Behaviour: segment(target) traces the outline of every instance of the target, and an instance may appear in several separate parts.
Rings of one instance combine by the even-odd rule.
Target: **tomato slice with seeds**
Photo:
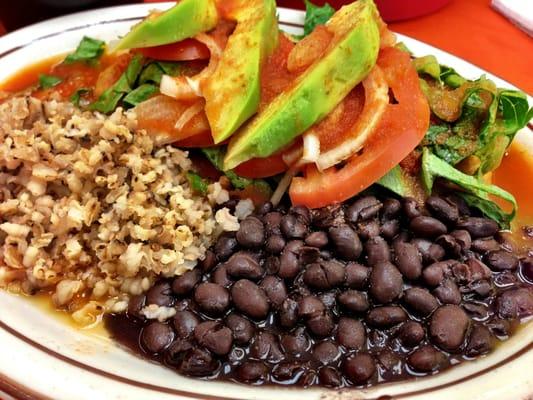
[[[293,204],[316,208],[343,201],[355,195],[377,181],[409,154],[422,140],[429,126],[430,113],[428,103],[420,88],[418,75],[411,63],[409,54],[393,47],[388,47],[380,51],[377,64],[381,67],[396,102],[389,104],[377,128],[369,138],[361,152],[347,160],[343,166],[330,168],[323,172],[319,172],[314,165],[306,167],[303,177],[294,177],[289,192]]]

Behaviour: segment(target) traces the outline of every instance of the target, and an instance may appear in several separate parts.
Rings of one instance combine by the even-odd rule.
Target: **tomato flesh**
[[[420,88],[417,74],[411,62],[408,54],[391,46],[380,51],[377,64],[382,68],[387,82],[393,93],[397,103],[389,104],[378,127],[365,144],[361,153],[353,156],[339,169],[333,167],[321,173],[313,166],[307,166],[303,177],[294,177],[289,192],[293,204],[300,204],[315,208],[343,201],[355,195],[377,181],[409,154],[422,140],[428,128],[430,115],[428,103]]]
[[[245,162],[236,167],[234,171],[240,176],[248,178],[261,178],[270,177],[284,172],[287,170],[287,166],[283,160],[282,153],[277,153],[265,158],[255,158]]]
[[[210,56],[210,52],[206,45],[194,39],[186,39],[179,42],[157,46],[138,49],[138,50],[147,57],[157,60],[166,61],[181,61],[202,60],[209,59]]]

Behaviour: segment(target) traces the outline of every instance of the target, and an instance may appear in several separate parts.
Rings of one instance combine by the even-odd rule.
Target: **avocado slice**
[[[129,33],[120,41],[115,50],[150,47],[177,42],[214,28],[218,21],[218,14],[214,0],[181,0],[174,6],[168,10],[160,14],[150,15],[141,22],[133,27]]]
[[[278,30],[275,0],[241,0],[230,14],[237,22],[235,30],[230,37],[224,50],[220,61],[212,76],[202,86],[202,92],[206,100],[206,111],[215,143],[219,143],[231,136],[241,125],[257,111],[260,101],[260,70],[266,59],[277,46],[278,38]]]
[[[224,169],[232,169],[241,163],[255,157],[266,157],[283,148],[314,124],[326,116],[369,72],[376,62],[380,41],[377,9],[372,0],[360,0],[339,9],[326,26],[334,35],[323,57],[316,61],[298,78],[290,88],[277,97],[230,141],[224,164]]]

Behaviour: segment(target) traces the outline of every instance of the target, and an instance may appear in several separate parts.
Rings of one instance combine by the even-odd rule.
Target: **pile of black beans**
[[[312,210],[300,206],[275,208],[268,202],[242,222],[238,232],[221,236],[198,268],[172,280],[161,280],[145,294],[132,299],[128,314],[108,317],[107,326],[118,340],[148,357],[159,361],[188,376],[224,379],[255,384],[272,383],[276,384],[319,385],[330,387],[362,386],[438,372],[450,366],[488,353],[498,341],[505,340],[522,320],[533,314],[533,254],[516,251],[492,220],[478,216],[454,196],[430,197],[422,206],[409,197],[403,200],[369,195],[357,198],[347,204]],[[145,304],[176,307],[176,315],[167,322],[147,321],[138,313]]]

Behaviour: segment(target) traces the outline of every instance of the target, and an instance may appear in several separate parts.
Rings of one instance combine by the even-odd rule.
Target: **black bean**
[[[386,219],[388,219],[393,218],[397,216],[401,209],[401,202],[398,200],[394,198],[388,198],[383,201],[382,216]]]
[[[453,304],[458,305],[461,301],[461,294],[459,289],[455,283],[452,279],[446,279],[432,292],[438,299],[441,303],[446,304]]]
[[[273,334],[268,332],[262,331],[257,334],[254,339],[250,348],[250,355],[254,358],[263,360],[267,360],[271,362],[278,362],[282,360],[285,356],[282,351],[280,347],[279,342]]]
[[[476,324],[472,329],[469,337],[468,342],[466,349],[466,354],[472,357],[477,356],[488,353],[492,349],[494,345],[494,338],[489,329],[485,325]]]
[[[174,333],[171,327],[167,324],[161,322],[155,321],[156,322],[151,322],[142,329],[141,336],[141,342],[143,347],[147,352],[155,354],[161,352],[170,345],[170,344],[174,339]]]
[[[297,217],[297,219],[303,223],[303,224],[308,225],[311,223],[312,216],[309,208],[305,206],[301,205],[295,205],[297,206],[292,206],[289,211],[289,213]]]
[[[463,280],[468,281],[476,281],[485,279],[489,279],[492,275],[492,273],[488,266],[476,258],[470,256],[465,262],[468,269],[468,276]],[[452,272],[454,269],[452,266]]]
[[[533,314],[533,288],[529,287],[525,287],[523,288],[519,288],[507,290],[500,294],[496,300],[496,308],[498,313],[501,318],[515,319],[529,316]]]
[[[487,264],[492,270],[496,271],[515,270],[518,266],[519,261],[516,256],[506,251],[501,250],[499,251],[492,251],[487,254],[484,259]]]
[[[270,212],[264,215],[263,217],[263,221],[266,232],[270,235],[277,234],[275,235],[280,235],[281,233],[280,226],[281,220],[283,216],[280,212],[274,211],[275,212]]]
[[[370,289],[369,291],[374,300],[380,303],[388,303],[395,299],[401,294],[403,285],[402,275],[394,265],[388,262],[376,264],[372,270],[370,276]]]
[[[307,234],[307,227],[305,224],[298,220],[296,216],[290,214],[282,217],[280,225],[281,231],[286,238],[291,239],[303,239]]]
[[[324,311],[312,315],[306,319],[306,325],[309,330],[315,335],[320,337],[324,337],[330,335],[333,330],[335,326],[332,316],[328,311]]]
[[[369,239],[365,244],[365,249],[367,256],[367,261],[369,266],[373,266],[379,263],[387,262],[391,261],[391,254],[389,246],[385,240],[381,236],[377,236]]]
[[[444,197],[447,201],[456,205],[458,209],[461,216],[468,216],[471,214],[469,206],[463,198],[457,195],[453,194],[448,194]]]
[[[471,247],[472,250],[481,254],[485,254],[487,252],[500,250],[500,244],[492,237],[488,237],[484,238],[480,238],[476,239],[472,242]]]
[[[300,263],[303,265],[309,264],[318,261],[321,255],[321,253],[319,249],[315,247],[308,246],[305,246],[301,247],[298,254]]]
[[[395,242],[393,247],[395,255],[395,262],[402,275],[411,280],[418,279],[422,272],[422,258],[418,250],[414,244],[406,242]]]
[[[444,261],[440,261],[432,264],[425,268],[422,273],[422,277],[425,283],[429,286],[434,287],[440,285],[443,281],[445,277],[451,274],[451,269],[455,261],[451,260]]]
[[[283,350],[287,353],[294,355],[301,355],[308,351],[310,347],[311,343],[309,339],[305,333],[305,329],[299,328],[295,332],[282,335],[280,340]]]
[[[526,257],[520,260],[520,269],[523,277],[530,282],[533,283],[533,257]]]
[[[408,356],[407,361],[410,367],[416,371],[421,372],[432,372],[441,369],[446,363],[446,356],[442,353],[438,351],[430,345],[424,345],[417,349],[412,353]]]
[[[270,201],[266,201],[257,207],[256,213],[259,215],[263,216],[268,213],[272,211],[273,207],[273,205]]]
[[[211,374],[218,368],[219,364],[206,349],[192,348],[186,352],[178,367],[178,370],[185,375],[196,376],[206,376]]]
[[[232,312],[226,319],[226,324],[233,334],[233,337],[236,343],[241,345],[249,343],[255,333],[255,329],[253,324],[246,318]]]
[[[322,231],[317,231],[309,234],[305,239],[305,243],[306,245],[318,248],[322,248],[328,245],[328,237],[326,233]]]
[[[325,290],[339,286],[344,282],[345,270],[343,265],[336,261],[324,261],[308,265],[303,275],[304,282],[311,287],[316,289]]]
[[[205,321],[196,326],[194,333],[194,337],[199,344],[218,355],[224,355],[230,352],[233,340],[232,331],[217,321]]]
[[[430,196],[426,201],[426,205],[435,217],[444,221],[447,223],[452,224],[456,223],[459,218],[459,210],[456,204],[446,199],[441,198],[436,196]]]
[[[305,296],[298,300],[298,315],[304,318],[308,318],[325,310],[325,306],[317,297],[313,296]]]
[[[239,380],[243,382],[254,382],[265,379],[268,373],[268,368],[263,362],[259,361],[252,360],[248,360],[239,365],[236,369],[236,374]]]
[[[383,223],[380,228],[380,233],[385,239],[392,240],[400,231],[400,222],[397,220],[388,220],[384,222]]]
[[[478,217],[468,217],[466,218],[461,218],[457,224],[457,229],[464,229],[468,231],[473,238],[478,238],[492,236],[496,234],[499,230],[499,227],[497,223],[491,219]]]
[[[460,348],[464,341],[470,324],[470,319],[462,308],[456,305],[443,305],[436,310],[432,315],[429,327],[429,334],[432,342],[444,350],[449,351],[454,351]]]
[[[411,197],[407,197],[403,199],[403,210],[408,219],[412,219],[422,215],[417,200]]]
[[[336,301],[336,292],[334,291],[330,291],[328,292],[324,292],[319,295],[319,298],[321,302],[325,305],[326,309],[332,309],[335,307]]]
[[[177,311],[173,319],[173,325],[178,337],[183,338],[187,338],[194,330],[196,326],[200,323],[200,319],[196,315],[190,311],[182,310],[184,311]]]
[[[281,307],[281,306],[284,301],[288,296],[287,289],[284,282],[279,278],[275,276],[271,275],[265,277],[261,282],[260,286],[264,291],[269,300],[273,307],[277,308]]]
[[[367,311],[369,307],[369,303],[367,298],[366,293],[361,292],[354,290],[348,290],[338,295],[338,299],[339,303],[347,310],[352,312],[361,313]]]
[[[377,215],[379,211],[382,207],[382,203],[378,199],[373,196],[365,196],[355,201],[352,205],[347,208],[346,213],[346,220],[353,223],[357,222],[359,220],[364,220],[369,219]]]
[[[241,279],[234,284],[231,289],[231,296],[236,308],[249,317],[256,319],[264,319],[267,315],[269,311],[269,304],[268,299],[263,289],[251,281],[246,279]]]
[[[501,340],[505,340],[509,338],[511,328],[511,324],[508,320],[497,318],[493,318],[490,322],[486,324],[490,331],[497,337]]]
[[[415,347],[423,340],[425,336],[425,332],[423,326],[419,322],[413,321],[407,321],[401,325],[398,336],[403,346],[410,347]]]
[[[172,291],[179,296],[183,296],[189,294],[194,288],[201,278],[201,273],[199,269],[195,269],[190,271],[185,272],[184,274],[180,276],[175,278],[172,283]]]
[[[377,359],[379,363],[385,370],[390,371],[397,367],[400,364],[401,360],[399,356],[394,352],[388,349],[384,349],[377,354]]]
[[[216,267],[211,275],[211,279],[213,283],[217,284],[226,288],[230,286],[233,282],[231,278],[228,273],[228,266],[225,264],[218,264],[220,265]]]
[[[282,252],[280,257],[280,261],[279,276],[285,279],[293,279],[297,275],[300,270],[300,263],[298,257],[299,250],[303,246],[303,242],[299,241],[290,241]]]
[[[406,290],[403,298],[406,304],[414,311],[420,316],[425,317],[431,314],[439,305],[437,299],[426,289],[417,287],[413,287]]]
[[[369,354],[365,353],[358,353],[358,354],[350,356],[343,362],[343,371],[345,376],[351,381],[356,384],[364,384],[375,374],[376,370],[375,363],[373,359]]]
[[[485,305],[481,303],[469,302],[464,302],[463,307],[466,311],[473,319],[478,321],[485,320],[488,318],[489,313],[486,305]]]
[[[165,361],[172,365],[178,365],[182,361],[184,356],[187,351],[191,350],[194,346],[190,339],[178,338],[170,344],[165,352]]]
[[[362,245],[356,232],[347,225],[340,225],[340,226],[329,228],[329,236],[336,251],[336,252],[342,259],[354,261],[359,257],[362,251]]]
[[[356,350],[360,350],[364,348],[366,341],[366,332],[365,328],[360,320],[343,317],[341,317],[338,323],[338,327],[336,335],[337,342],[341,345],[348,349]]]
[[[380,306],[374,308],[370,310],[367,316],[366,320],[368,324],[374,327],[381,329],[389,328],[402,322],[406,321],[408,317],[405,311],[401,307],[395,306]]]
[[[370,275],[371,269],[367,267],[357,263],[352,262],[347,264],[345,268],[345,285],[350,288],[359,289],[364,289],[367,285],[368,280]]]
[[[410,223],[410,227],[413,232],[418,235],[425,238],[434,238],[447,232],[446,226],[441,222],[435,218],[427,216],[419,216],[412,219]]]
[[[334,205],[328,206],[323,208],[317,209],[312,212],[313,225],[319,229],[326,229],[339,224],[343,221],[344,218],[342,206],[339,203]]]
[[[267,240],[265,244],[265,250],[270,253],[273,254],[278,254],[282,251],[286,244],[285,239],[280,235],[271,235]]]
[[[257,217],[249,216],[240,222],[240,227],[236,234],[236,239],[241,246],[247,248],[255,248],[260,246],[263,244],[265,237],[265,233],[263,223]]]
[[[489,296],[492,290],[492,286],[488,281],[484,280],[480,281],[479,281],[471,283],[470,286],[471,289],[474,293],[483,298]]]
[[[297,373],[301,372],[303,368],[302,365],[296,362],[282,362],[275,365],[272,371],[272,375],[279,381],[292,381],[295,377]]]
[[[216,266],[217,262],[217,258],[214,252],[210,250],[207,250],[204,259],[199,262],[199,266],[201,270],[205,273],[209,272],[210,271]]]
[[[173,305],[175,301],[172,292],[171,285],[167,282],[161,282],[156,284],[146,292],[146,304],[156,304],[156,305],[169,307]]]
[[[319,380],[321,384],[327,387],[333,388],[341,386],[342,382],[342,378],[336,368],[325,366],[327,367],[322,367],[319,371]]]
[[[216,243],[214,249],[216,255],[219,260],[223,261],[229,258],[238,247],[238,243],[235,237],[228,234],[224,234],[219,237]]]
[[[334,362],[338,359],[340,355],[340,351],[337,345],[329,341],[325,341],[320,343],[319,343],[314,347],[312,355],[315,360],[324,365],[330,364]]]
[[[375,220],[368,220],[366,221],[362,221],[357,224],[357,232],[360,238],[364,240],[367,240],[380,234],[380,227],[379,223]]]
[[[438,237],[435,241],[438,244],[444,249],[446,253],[452,257],[456,257],[456,258],[460,256],[462,250],[461,246],[453,236],[449,234],[445,234]]]
[[[422,256],[424,264],[428,264],[437,262],[443,259],[445,255],[445,250],[439,245],[431,242],[425,239],[415,238],[417,239],[413,239],[411,243],[415,245]]]
[[[264,268],[266,272],[266,274],[278,274],[281,265],[280,258],[275,256],[268,256],[265,261],[263,265]]]
[[[230,298],[228,290],[220,285],[213,283],[206,282],[199,284],[194,293],[194,299],[201,309],[201,310],[210,315],[215,316],[223,315],[229,306]]]
[[[298,318],[298,303],[292,299],[288,298],[282,303],[279,315],[280,321],[280,325],[286,328],[290,328],[294,326],[297,322]]]
[[[232,255],[226,263],[227,271],[232,277],[237,278],[244,278],[254,280],[260,279],[263,276],[264,272],[259,264],[252,254],[245,252],[241,251]]]
[[[455,230],[451,232],[451,235],[455,238],[456,242],[460,245],[462,251],[464,252],[470,249],[472,245],[472,240],[470,235],[468,231],[463,229],[459,229],[461,230]]]
[[[128,311],[127,311],[129,316],[132,316],[138,319],[144,319],[144,315],[140,313],[142,309],[145,305],[146,301],[146,296],[143,294],[139,294],[141,295],[136,295],[131,297],[128,304]]]

